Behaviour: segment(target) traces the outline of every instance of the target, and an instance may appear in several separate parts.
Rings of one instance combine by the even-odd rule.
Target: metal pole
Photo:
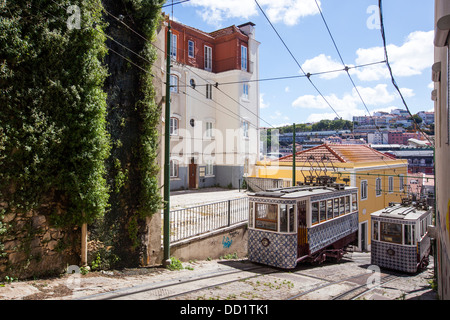
[[[296,127],[294,122],[293,127],[293,160],[292,179],[292,185],[293,187],[296,186]]]
[[[171,27],[169,22],[167,35],[166,70],[166,87],[165,110],[165,138],[164,161],[164,214],[163,239],[164,237],[164,263],[170,263],[170,92],[170,78],[171,56]]]

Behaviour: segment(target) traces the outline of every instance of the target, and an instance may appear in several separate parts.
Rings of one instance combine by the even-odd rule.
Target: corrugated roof
[[[334,163],[363,162],[388,161],[395,160],[395,158],[380,152],[366,145],[340,144],[325,144],[308,149],[296,153],[296,162],[309,162],[313,163],[317,162],[321,163],[325,163],[329,162]],[[292,162],[292,154],[279,159],[280,162]]]

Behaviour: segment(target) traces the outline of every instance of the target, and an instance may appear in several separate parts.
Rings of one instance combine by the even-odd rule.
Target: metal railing
[[[243,198],[233,199],[186,208],[171,210],[170,215],[170,242],[175,242],[212,231],[248,220],[248,206],[249,202],[247,197]]]

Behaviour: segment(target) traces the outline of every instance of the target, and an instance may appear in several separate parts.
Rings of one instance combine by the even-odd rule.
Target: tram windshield
[[[380,222],[380,240],[385,242],[389,242],[398,244],[402,244],[402,225],[400,224],[384,222]]]
[[[270,230],[277,231],[277,222],[278,204],[273,204],[255,203],[255,227],[258,228]]]

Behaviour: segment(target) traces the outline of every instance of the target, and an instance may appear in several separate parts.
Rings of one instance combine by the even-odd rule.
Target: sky
[[[337,117],[351,121],[353,116],[367,116],[376,111],[388,111],[398,108],[406,109],[392,83],[386,64],[380,63],[364,67],[351,68],[349,72],[354,85],[345,71],[311,76],[312,85],[306,77],[260,82],[260,127],[275,127],[295,123],[308,123]],[[434,14],[434,0],[384,0],[382,9],[388,56],[394,77],[412,114],[421,111],[433,111],[431,69],[433,62]],[[239,25],[249,21],[255,23],[256,39],[259,43],[260,79],[302,75],[303,73],[257,6],[255,0],[189,0],[171,7],[165,7],[164,11],[179,22],[207,32],[234,25]],[[257,0],[268,17],[305,73],[314,73],[333,70],[342,70],[344,66],[322,19],[315,0]],[[323,15],[345,65],[351,67],[384,61],[383,44],[379,25],[378,0],[317,0]],[[171,4],[172,0],[167,0],[166,4]]]

